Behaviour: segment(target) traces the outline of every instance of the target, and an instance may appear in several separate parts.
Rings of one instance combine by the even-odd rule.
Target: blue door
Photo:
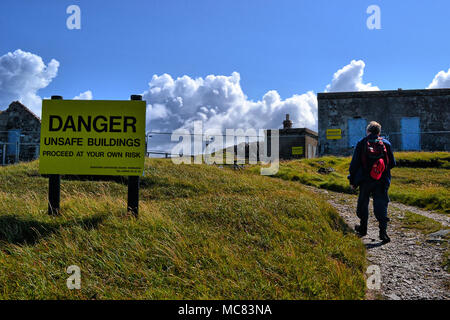
[[[420,119],[417,117],[405,117],[401,119],[401,126],[402,146],[402,150],[407,151],[420,150]]]
[[[360,118],[356,119],[349,119],[348,122],[348,131],[349,143],[349,147],[356,147],[357,142],[361,139],[366,136],[366,129],[367,123],[366,119],[363,119]]]
[[[16,156],[17,151],[17,144],[20,140],[21,129],[15,129],[13,130],[9,130],[8,132],[8,136],[7,155],[10,156]]]

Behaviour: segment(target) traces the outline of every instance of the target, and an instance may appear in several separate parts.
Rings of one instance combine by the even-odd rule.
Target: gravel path
[[[373,214],[371,200],[368,234],[362,239],[367,249],[368,264],[380,266],[381,273],[381,290],[367,290],[367,299],[416,300],[441,299],[450,300],[450,275],[442,268],[443,255],[448,245],[447,240],[431,243],[426,241],[427,236],[414,229],[403,229],[400,224],[402,216],[406,210],[431,218],[439,222],[445,227],[449,226],[449,217],[441,214],[421,210],[417,208],[398,203],[391,202],[389,206],[389,216],[391,220],[388,229],[388,233],[391,239],[390,243],[382,245],[378,237],[378,224]],[[360,223],[356,215],[356,208],[357,196],[339,193],[308,187],[311,191],[324,195],[329,203],[334,206],[349,226],[353,229],[354,225]]]

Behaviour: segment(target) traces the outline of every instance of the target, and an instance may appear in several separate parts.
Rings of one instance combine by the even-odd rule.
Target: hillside
[[[392,170],[392,181],[389,193],[391,200],[427,209],[436,210],[442,213],[450,214],[450,153],[446,152],[396,152],[395,157],[399,165]],[[356,193],[350,187],[347,178],[351,157],[330,157],[285,161],[281,162],[279,172],[274,176],[285,180],[296,181],[309,185],[329,190],[347,193]],[[250,169],[256,173],[260,170],[258,166],[254,166]]]
[[[450,223],[450,153],[438,152],[401,152],[395,154],[399,165],[392,170],[393,179],[389,194],[391,201],[389,208],[390,223],[388,229],[392,242],[382,246],[378,241],[378,224],[373,214],[370,213],[368,235],[361,239],[366,248],[366,257],[369,264],[381,266],[382,283],[379,290],[368,290],[366,299],[413,300],[448,300],[450,283],[449,264],[450,253],[448,244]],[[357,192],[350,189],[347,177],[350,158],[334,157],[322,157],[324,158],[286,161],[281,162],[279,172],[271,179],[278,178],[299,183],[326,200],[333,206],[349,226],[357,225],[360,220],[356,217],[357,199]],[[258,174],[259,166],[251,166],[246,169]]]
[[[62,179],[62,214],[59,218],[47,216],[46,203],[48,180],[38,174],[38,162],[0,168],[0,299],[241,299],[363,299],[365,292],[364,272],[366,263],[364,245],[351,233],[345,232],[345,224],[333,208],[299,183],[264,177],[249,172],[204,165],[175,165],[169,160],[147,160],[145,175],[142,179],[140,216],[137,220],[126,213],[126,184],[124,179],[81,181],[70,178]],[[82,279],[81,290],[68,290],[66,286],[66,267],[77,264],[81,269]]]

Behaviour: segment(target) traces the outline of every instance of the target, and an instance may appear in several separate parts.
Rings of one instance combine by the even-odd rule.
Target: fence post
[[[128,195],[127,204],[128,212],[131,212],[136,218],[138,217],[139,205],[139,195],[140,177],[138,176],[129,176],[128,179]],[[131,95],[130,99],[133,100],[142,101],[142,96],[140,95]]]
[[[56,174],[51,174],[53,175],[49,175],[49,179],[48,210],[48,214],[52,215],[56,215],[60,213],[60,190],[61,176]],[[61,100],[64,98],[60,96],[52,96],[51,99],[54,100]]]
[[[6,143],[1,146],[3,146],[2,157],[2,164],[5,165],[6,163]]]
[[[20,155],[20,133],[19,135],[19,141],[17,142],[16,143],[16,159],[15,163],[18,163],[19,161]]]

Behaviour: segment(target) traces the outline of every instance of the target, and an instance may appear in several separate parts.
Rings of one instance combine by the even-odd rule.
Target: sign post
[[[131,95],[131,101],[73,100],[63,100],[62,97],[55,96],[50,100],[44,100],[42,110],[40,156],[39,173],[49,175],[49,214],[60,214],[60,187],[61,175],[101,175],[128,176],[128,205],[127,210],[137,216],[139,203],[139,177],[144,171],[145,149],[145,140],[146,104],[139,95]]]
[[[6,143],[5,143],[3,144],[2,145],[2,165],[6,165]]]
[[[50,175],[49,176],[49,183],[48,206],[48,214],[51,215],[58,215],[60,212],[60,186],[61,178],[59,174],[52,174]],[[61,100],[64,98],[61,96],[52,96],[51,99],[54,100]]]
[[[134,216],[138,217],[139,199],[139,195],[140,177],[138,176],[129,176],[128,179],[128,198],[127,200],[128,212],[131,212]],[[130,99],[136,101],[142,101],[142,96],[140,95],[131,95]],[[145,148],[147,148],[147,144],[145,144]]]

